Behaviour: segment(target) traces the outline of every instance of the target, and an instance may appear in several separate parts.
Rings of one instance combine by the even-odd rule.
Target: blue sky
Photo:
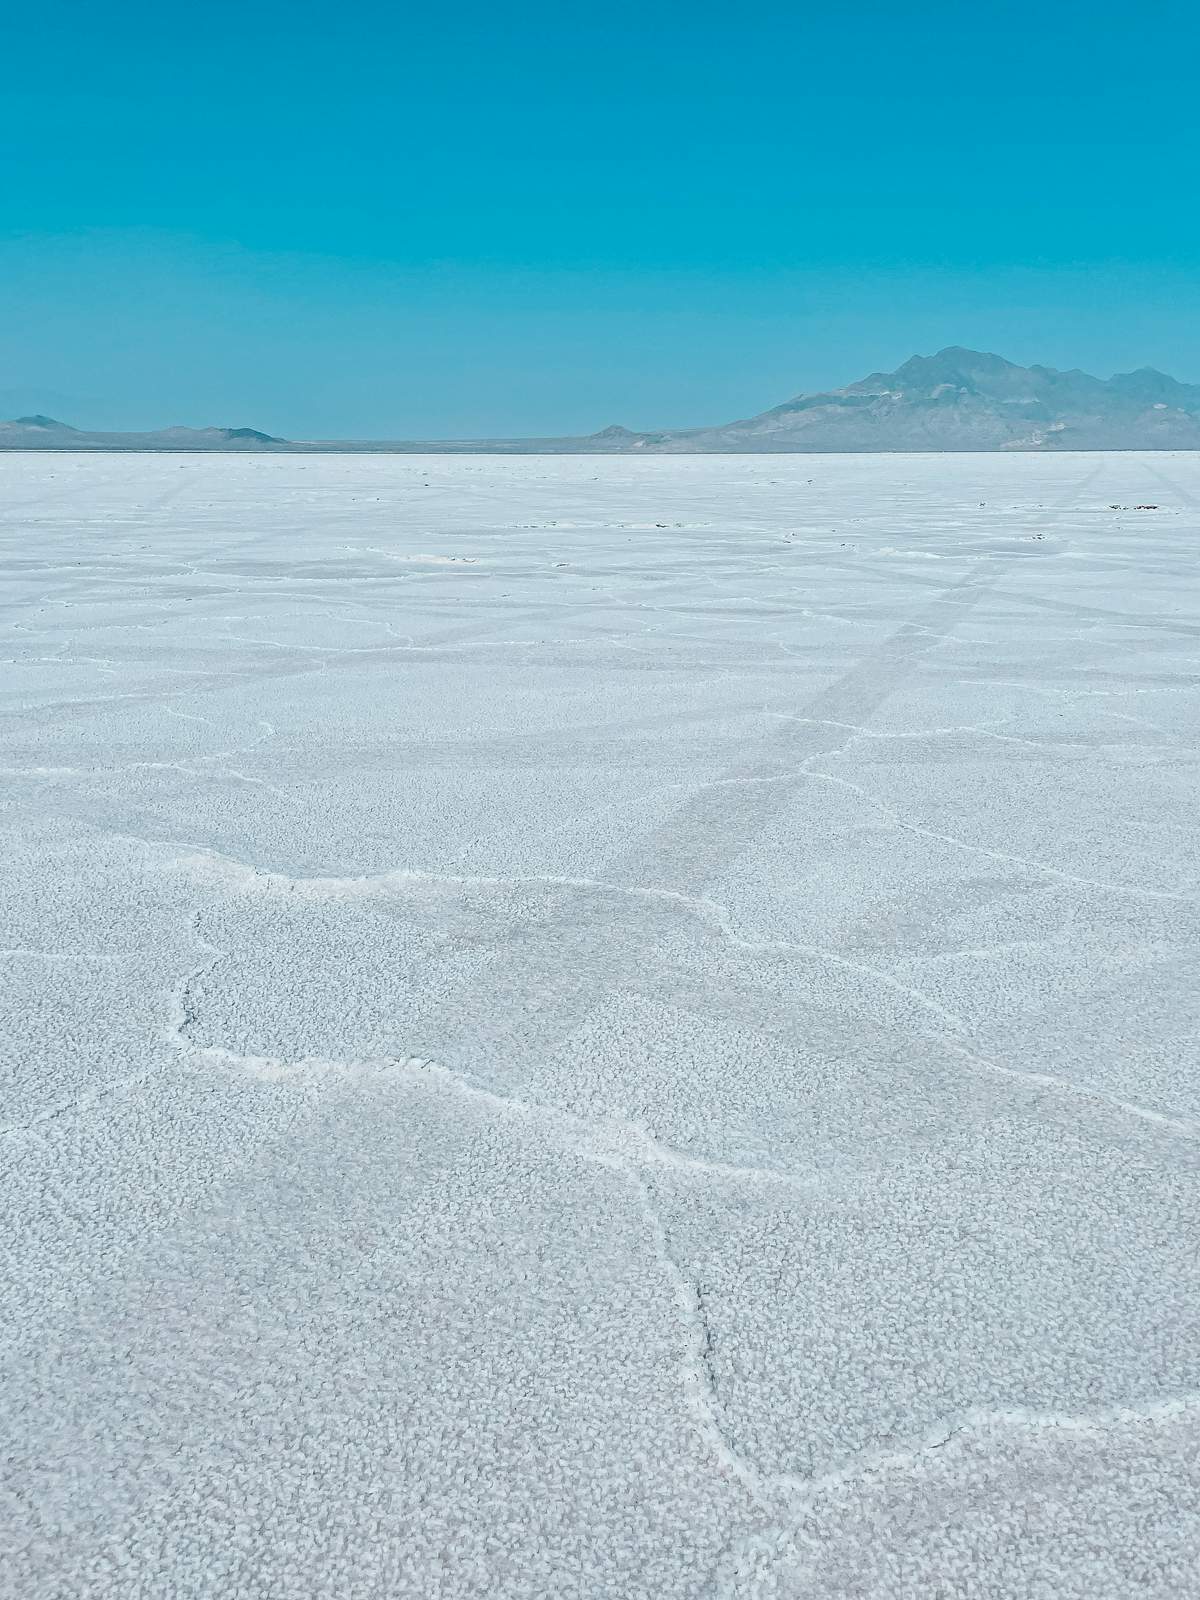
[[[478,5],[431,8],[259,3],[169,9],[127,0],[111,8],[70,2],[6,19],[0,79],[0,409],[31,401],[90,425],[250,424],[293,435],[461,436],[715,422],[759,410],[800,390],[835,385],[951,342],[1103,373],[1148,363],[1200,381],[1200,22],[1194,4],[808,4]]]

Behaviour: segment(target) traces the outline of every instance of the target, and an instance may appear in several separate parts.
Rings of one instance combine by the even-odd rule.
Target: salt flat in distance
[[[7,1568],[0,1591],[24,1596],[892,1596],[931,1593],[1110,1597],[1186,1593],[1198,1557],[1197,928],[1198,457],[1158,455],[695,458],[19,457],[2,458],[5,1093]]]

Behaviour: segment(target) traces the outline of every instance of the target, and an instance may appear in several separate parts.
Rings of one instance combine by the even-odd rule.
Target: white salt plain
[[[3,1351],[0,1593],[25,1599],[352,1600],[398,1596],[1091,1600],[1200,1591],[1199,983],[1200,457],[1129,455],[861,458],[0,457],[2,611]]]

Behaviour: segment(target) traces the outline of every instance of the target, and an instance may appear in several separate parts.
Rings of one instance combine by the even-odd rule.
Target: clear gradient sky
[[[252,425],[288,435],[421,437],[586,432],[614,421],[636,426],[713,424],[955,342],[1102,374],[1147,363],[1200,382],[1200,8],[1194,3],[804,3],[459,3],[442,7],[251,0],[190,6],[67,4],[12,7],[0,51],[0,416],[35,407],[89,426]]]

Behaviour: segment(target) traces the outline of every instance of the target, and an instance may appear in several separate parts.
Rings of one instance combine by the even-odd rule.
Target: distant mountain
[[[1148,368],[1102,380],[1077,370],[1063,372],[1043,366],[1021,367],[998,356],[951,346],[932,356],[915,356],[892,373],[876,373],[845,388],[824,393],[804,394],[751,418],[717,427],[653,437],[655,449],[826,451],[1184,449],[1200,448],[1200,385],[1188,385]]]
[[[288,445],[286,441],[251,428],[212,428],[196,429],[179,426],[148,432],[100,432],[75,429],[68,424],[43,415],[31,415],[0,423],[0,450],[143,451],[232,451]]]
[[[755,416],[715,427],[638,432],[613,424],[588,437],[457,441],[287,441],[250,428],[170,428],[147,433],[80,432],[41,414],[0,424],[0,449],[207,451],[597,453],[985,451],[1042,451],[1121,449],[1200,449],[1200,385],[1182,383],[1149,367],[1103,380],[1074,369],[1066,372],[1043,366],[1022,367],[995,355],[950,346],[931,356],[914,356],[892,373],[876,373],[842,389],[798,396]]]

